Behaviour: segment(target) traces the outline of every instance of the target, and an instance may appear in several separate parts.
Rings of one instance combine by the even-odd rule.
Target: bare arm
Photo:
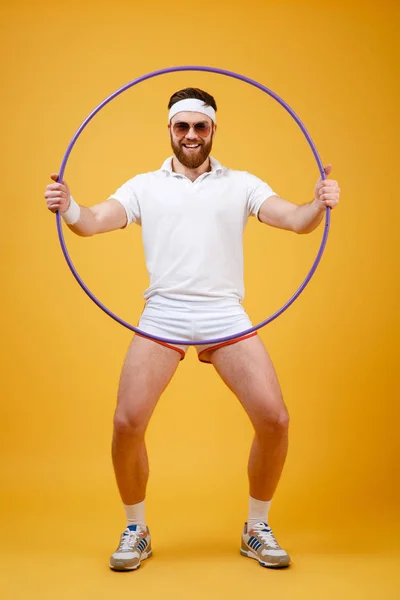
[[[79,206],[79,220],[67,226],[77,235],[85,237],[118,229],[125,227],[127,223],[127,217],[125,209],[119,201],[115,199],[110,199],[89,208],[83,206]],[[45,196],[48,209],[52,212],[60,211],[61,214],[66,212],[69,208],[71,203],[71,196],[68,184],[64,181],[61,183],[54,183],[47,186]],[[57,182],[57,174],[52,174],[51,178]]]
[[[314,230],[320,223],[323,218],[325,211],[325,207],[320,207],[315,200],[309,204],[297,205],[278,196],[271,196],[265,200],[260,209],[258,215],[260,221],[274,227],[299,233],[308,233]]]
[[[313,201],[307,204],[298,205],[288,201],[276,195],[271,196],[264,201],[259,211],[258,216],[262,222],[275,227],[299,233],[308,233],[312,231],[319,225],[323,218],[325,213],[326,207],[334,208],[339,202],[340,190],[337,182],[329,179],[319,179],[315,187],[315,197]],[[332,169],[331,164],[324,168],[326,175],[329,175]]]
[[[78,221],[72,225],[67,225],[71,230],[78,235],[85,237],[118,229],[125,227],[127,223],[127,218],[125,210],[121,203],[114,198],[88,208],[80,205],[80,217]]]

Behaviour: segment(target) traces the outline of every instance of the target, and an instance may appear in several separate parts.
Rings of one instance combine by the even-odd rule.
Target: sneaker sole
[[[270,563],[260,560],[260,558],[254,553],[250,551],[246,551],[242,549],[240,549],[240,554],[249,558],[251,558],[257,560],[261,566],[268,568],[272,568],[277,569],[287,568],[290,566],[290,562],[287,564],[281,565],[283,564]]]
[[[149,551],[151,552],[143,552],[141,555],[139,564],[133,567],[128,567],[124,565],[123,560],[119,565],[118,563],[114,565],[109,564],[109,568],[114,571],[120,571],[118,572],[129,571],[133,571],[139,569],[141,565],[141,562],[152,556],[152,550]]]

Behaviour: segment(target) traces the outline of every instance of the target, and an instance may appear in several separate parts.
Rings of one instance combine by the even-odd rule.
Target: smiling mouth
[[[182,146],[188,149],[190,149],[190,150],[199,148],[202,145],[200,144],[182,144]]]

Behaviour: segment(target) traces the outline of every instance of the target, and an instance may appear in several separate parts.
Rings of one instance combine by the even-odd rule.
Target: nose
[[[197,135],[195,131],[194,126],[190,126],[190,128],[188,132],[185,137],[190,140],[197,139]]]

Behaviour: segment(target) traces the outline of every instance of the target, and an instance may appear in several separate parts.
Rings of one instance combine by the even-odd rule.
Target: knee
[[[255,425],[256,433],[261,437],[268,437],[275,436],[279,437],[287,434],[289,427],[289,415],[284,405],[282,408],[274,410],[266,409],[265,410],[258,420],[256,426]]]
[[[144,436],[147,425],[147,422],[140,413],[131,409],[125,409],[117,408],[115,412],[113,424],[114,426],[114,433],[119,436],[140,437]]]

